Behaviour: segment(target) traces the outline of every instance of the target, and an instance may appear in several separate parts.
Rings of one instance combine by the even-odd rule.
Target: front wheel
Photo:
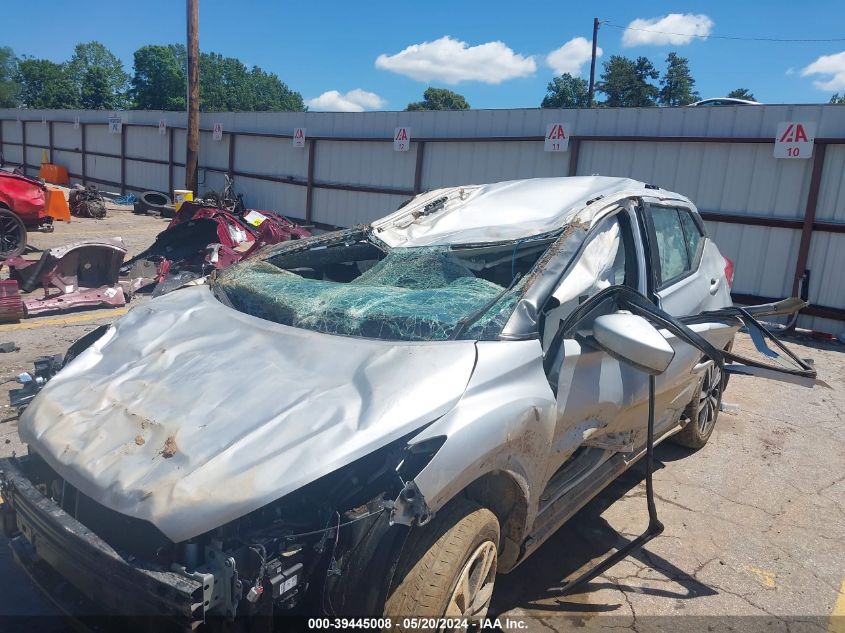
[[[688,406],[685,415],[690,419],[682,430],[672,437],[674,442],[686,447],[696,449],[702,448],[707,442],[713,431],[718,417],[722,399],[722,395],[727,383],[727,375],[713,363],[707,370],[701,384],[698,394]]]
[[[25,250],[27,242],[27,231],[23,222],[20,217],[11,211],[5,208],[0,208],[0,259],[4,259],[15,256],[21,255]]]
[[[442,509],[429,524],[414,529],[409,536],[397,567],[396,574],[385,605],[385,615],[394,618],[394,630],[405,630],[400,617],[442,618],[477,622],[486,616],[492,595],[497,568],[499,533],[498,520],[491,511],[470,500],[458,498]]]

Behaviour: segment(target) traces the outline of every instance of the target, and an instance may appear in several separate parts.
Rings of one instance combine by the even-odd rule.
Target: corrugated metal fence
[[[463,112],[284,113],[208,113],[201,117],[200,190],[222,188],[223,173],[232,173],[249,206],[276,210],[307,222],[346,227],[382,216],[414,193],[443,186],[530,177],[595,174],[633,177],[685,194],[697,203],[722,251],[736,262],[736,298],[750,301],[787,296],[797,291],[798,279],[809,269],[809,297],[813,305],[800,324],[835,333],[842,331],[845,309],[845,107],[833,105],[769,105],[738,107],[563,110],[475,110]],[[123,127],[119,135],[108,132],[109,112],[0,110],[0,148],[8,164],[24,164],[34,174],[46,149],[53,162],[67,166],[74,181],[92,182],[118,190],[171,190],[184,184],[185,118],[181,113],[119,112]],[[773,158],[773,138],[781,121],[816,122],[815,152],[810,160]],[[569,123],[571,136],[568,152],[546,153],[542,144],[548,123]],[[393,131],[403,125],[411,129],[410,152],[393,152]],[[306,128],[305,148],[293,148],[292,135],[296,127]],[[214,124],[222,125],[222,140],[212,140]],[[162,134],[158,121],[167,122]]]

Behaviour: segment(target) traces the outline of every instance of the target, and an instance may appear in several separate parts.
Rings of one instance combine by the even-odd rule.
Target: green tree
[[[603,105],[610,107],[642,107],[653,106],[659,93],[658,88],[649,81],[659,78],[659,73],[647,58],[642,57],[632,60],[623,56],[614,55],[607,61],[603,63],[604,71],[597,85],[597,90],[604,93],[607,98]]]
[[[131,80],[131,93],[134,99],[134,107],[138,109],[151,110],[184,110],[186,106],[187,62],[187,53],[184,45],[146,45],[134,52],[134,75]]]
[[[746,100],[756,101],[755,97],[748,89],[744,88],[739,88],[731,91],[726,95],[729,98],[745,99]]]
[[[299,92],[293,91],[273,73],[268,73],[254,65],[250,72],[250,83],[253,100],[253,111],[305,111],[306,107],[302,96]]]
[[[659,102],[665,106],[681,106],[690,104],[699,99],[699,95],[694,89],[695,81],[690,72],[688,59],[679,56],[674,52],[669,52],[666,61],[667,67],[660,81]]]
[[[589,88],[587,81],[581,78],[575,77],[568,73],[565,73],[560,76],[554,78],[547,86],[547,95],[542,99],[541,108],[585,108],[589,106],[588,99]]]
[[[20,92],[20,86],[17,81],[18,67],[18,60],[13,51],[10,47],[0,47],[0,108],[10,108],[17,107],[19,103],[18,97]]]
[[[23,106],[36,109],[49,109],[78,108],[80,104],[79,92],[65,64],[58,64],[45,59],[24,58],[18,62],[17,80],[21,87],[20,99]]]
[[[215,53],[200,53],[200,110],[212,112],[227,111],[253,111],[253,96],[250,91],[249,73],[244,65],[238,60],[234,58],[227,58]]]
[[[95,105],[85,106],[97,109],[111,109],[125,107],[128,103],[127,95],[129,84],[129,76],[125,71],[121,60],[100,42],[92,41],[90,42],[77,44],[70,60],[67,65],[69,73],[81,93],[87,90],[89,94],[95,89],[99,96],[95,101]],[[103,82],[105,86],[105,92],[101,91]],[[91,82],[97,83],[96,88]]]
[[[87,69],[82,78],[80,90],[80,101],[83,108],[88,109],[115,109],[122,100],[123,96],[115,93],[112,88],[106,69],[99,66],[95,66]]]
[[[841,95],[841,97],[839,93],[834,93],[831,97],[829,103],[832,104],[836,104],[845,105],[845,94]]]
[[[405,111],[442,110],[465,110],[470,109],[470,105],[462,95],[446,89],[430,87],[425,90],[422,102],[413,102],[408,104]]]

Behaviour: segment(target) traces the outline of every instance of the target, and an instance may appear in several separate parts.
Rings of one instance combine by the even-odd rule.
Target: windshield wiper
[[[522,273],[517,273],[513,278],[510,284],[494,297],[479,308],[464,317],[457,322],[455,329],[449,337],[449,340],[455,340],[464,332],[467,327],[478,319],[497,303],[505,294],[514,288],[514,287],[522,277]]]

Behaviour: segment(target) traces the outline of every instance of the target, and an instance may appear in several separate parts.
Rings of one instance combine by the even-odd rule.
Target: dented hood
[[[208,286],[183,289],[135,308],[47,384],[20,419],[20,436],[66,480],[94,500],[118,512],[151,522],[173,541],[182,541],[234,520],[438,418],[454,406],[463,393],[476,361],[474,342],[392,342],[327,335],[271,323],[236,311],[217,301]]]

